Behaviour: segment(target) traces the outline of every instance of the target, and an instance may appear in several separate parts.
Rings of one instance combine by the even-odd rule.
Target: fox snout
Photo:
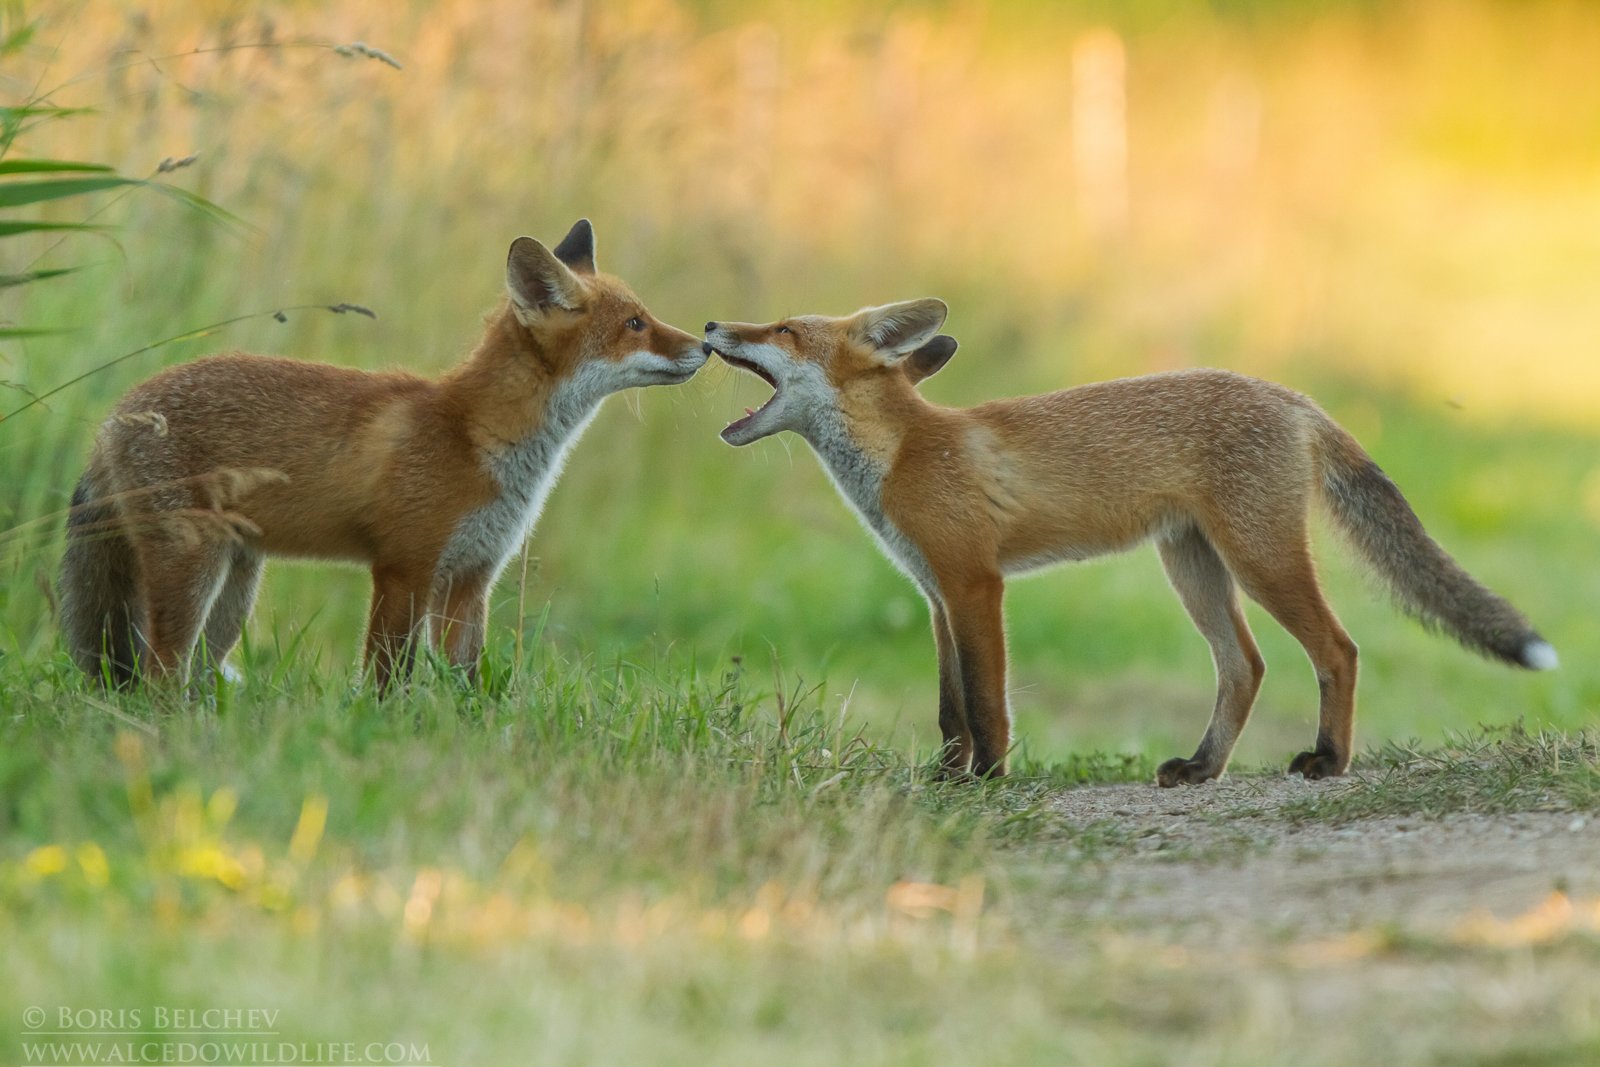
[[[661,368],[663,375],[675,384],[687,381],[705,365],[710,354],[699,339],[688,333],[664,324],[658,324],[655,341],[650,347],[664,362]]]
[[[713,353],[726,354],[740,347],[745,342],[745,338],[741,336],[737,327],[742,324],[721,322],[713,320],[707,322],[704,327],[705,339],[701,344],[701,350],[708,356]]]
[[[710,353],[705,350],[703,342],[689,334],[683,334],[683,347],[670,357],[676,362],[682,364],[686,371],[691,374],[698,370],[707,362]]]
[[[772,387],[773,395],[758,409],[746,409],[744,416],[725,427],[719,435],[728,444],[742,446],[789,427],[790,421],[787,417],[788,405],[782,383],[783,363],[777,352],[758,342],[747,343],[741,331],[763,329],[745,324],[728,324],[712,320],[705,323],[705,339],[701,347],[708,357],[714,351],[729,365],[755,375]]]

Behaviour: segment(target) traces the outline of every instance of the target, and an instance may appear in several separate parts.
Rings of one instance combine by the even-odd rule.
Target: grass
[[[1529,733],[1520,726],[1453,735],[1444,746],[1429,746],[1391,741],[1378,746],[1353,768],[1351,784],[1333,793],[1306,798],[1287,807],[1284,814],[1291,819],[1339,822],[1394,815],[1494,814],[1536,810],[1592,812],[1600,808],[1600,738],[1591,731]]]
[[[1077,781],[1148,780],[1149,765],[1113,760],[1022,769],[1016,780],[982,787],[939,785],[899,750],[872,743],[825,701],[778,699],[775,681],[665,658],[639,663],[570,662],[543,651],[488,692],[467,692],[440,676],[387,703],[302,675],[220,691],[210,707],[95,696],[64,675],[12,690],[0,731],[0,1002],[145,1011],[141,1033],[156,1033],[151,1008],[257,1007],[279,1011],[279,1037],[298,1042],[388,1041],[427,1046],[431,1062],[505,1062],[537,1047],[540,1062],[874,1062],[907,1063],[981,1051],[1001,1062],[1168,1062],[1166,1050],[1198,1040],[1218,1062],[1271,1064],[1289,1031],[1309,1035],[1307,1063],[1340,1063],[1363,1048],[1336,1020],[1307,1006],[1268,1021],[1249,1005],[1272,989],[1316,986],[1285,946],[1243,965],[1235,950],[1174,966],[1170,954],[1083,921],[1078,904],[1098,895],[1105,866],[1138,850],[1137,838],[1102,823],[1074,827],[1050,816],[1049,798]],[[1526,804],[1592,806],[1593,737],[1462,740],[1488,784],[1539,767],[1546,789],[1504,793]],[[1499,949],[1418,942],[1386,947],[1380,970],[1405,969],[1442,953],[1488,979],[1515,969],[1554,976],[1596,961],[1581,939],[1521,961]],[[1542,1007],[1552,1043],[1593,1041],[1592,1021]],[[0,1048],[31,1040],[13,1011],[0,1021]],[[1443,792],[1427,811],[1480,810],[1471,795]],[[1351,789],[1403,795],[1406,783],[1365,779]],[[1410,762],[1447,767],[1457,752],[1411,753]],[[1336,808],[1296,818],[1348,818]]]
[[[842,727],[833,711],[805,702],[776,716],[752,710],[771,701],[734,675],[703,676],[687,668],[548,664],[501,696],[458,694],[446,680],[380,706],[361,693],[310,699],[303,679],[281,691],[244,689],[210,712],[124,704],[123,719],[49,692],[15,707],[5,724],[6,941],[23,963],[31,936],[74,915],[82,966],[15,969],[6,1002],[117,1000],[130,967],[160,973],[158,1000],[209,1001],[218,991],[189,983],[225,958],[274,959],[271,987],[325,953],[342,961],[330,977],[336,986],[367,987],[369,966],[423,968],[411,1004],[395,1016],[390,994],[345,1000],[331,1013],[296,997],[297,1034],[386,1033],[395,1020],[421,1009],[407,1029],[458,1046],[435,1057],[497,1062],[514,1045],[461,1046],[482,1019],[444,991],[484,967],[519,980],[566,970],[568,979],[479,1005],[489,1016],[518,1008],[522,1021],[499,1031],[548,1038],[554,1061],[612,1062],[656,1050],[656,1062],[685,1061],[710,1033],[738,1034],[720,1053],[729,1062],[777,1048],[840,1009],[855,1022],[808,1053],[821,1063],[879,1024],[882,1010],[914,1026],[931,1008],[910,990],[864,1013],[817,979],[838,962],[864,982],[920,960],[943,971],[1001,932],[982,906],[1012,892],[988,866],[1001,851],[1042,834],[1036,782],[990,792],[931,785],[921,770]],[[179,930],[214,931],[198,963],[176,964],[171,937]],[[641,1029],[594,1027],[596,1012],[638,1013]]]

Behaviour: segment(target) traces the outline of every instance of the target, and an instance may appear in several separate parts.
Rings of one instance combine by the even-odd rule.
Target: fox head
[[[595,235],[590,220],[580,219],[552,251],[532,237],[519,237],[511,244],[506,264],[506,287],[515,328],[525,332],[557,376],[580,378],[601,395],[631,387],[686,382],[708,359],[697,338],[656,319],[623,281],[595,269]]]
[[[942,300],[926,298],[863,309],[847,317],[802,316],[764,324],[707,322],[705,350],[717,352],[729,364],[754,373],[773,387],[774,393],[767,403],[721,430],[721,438],[733,446],[745,445],[785,429],[807,434],[827,412],[839,410],[841,396],[875,384],[906,389],[939,370],[958,348],[954,338],[938,333],[949,310]]]

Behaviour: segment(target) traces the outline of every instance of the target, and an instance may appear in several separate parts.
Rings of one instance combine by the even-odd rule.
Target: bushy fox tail
[[[1335,519],[1364,560],[1385,580],[1402,610],[1456,638],[1469,649],[1513,665],[1535,670],[1554,669],[1558,664],[1556,652],[1511,604],[1477,582],[1429,536],[1399,489],[1348,433],[1329,420],[1324,425],[1321,443],[1324,497]]]
[[[137,622],[135,557],[131,543],[123,532],[115,504],[96,495],[91,471],[85,473],[75,489],[67,522],[67,543],[59,586],[62,628],[71,657],[88,676],[120,689],[135,682],[137,663],[144,649]]]

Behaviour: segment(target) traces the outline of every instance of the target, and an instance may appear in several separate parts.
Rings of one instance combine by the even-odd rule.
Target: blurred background
[[[1319,0],[1112,3],[477,0],[7,4],[7,19],[39,28],[0,62],[7,105],[38,101],[90,110],[23,132],[10,155],[99,161],[144,178],[165,158],[199,157],[162,179],[211,199],[249,224],[231,229],[148,191],[63,199],[6,216],[113,224],[104,236],[42,234],[5,243],[3,272],[76,265],[80,272],[0,291],[0,319],[71,332],[0,343],[0,413],[130,350],[222,320],[302,303],[358,302],[380,316],[266,315],[128,359],[0,423],[0,655],[25,666],[3,684],[47,686],[60,655],[49,596],[67,501],[97,424],[123,389],[166,365],[229,348],[436,374],[467,353],[499,291],[506,245],[520,233],[554,242],[579,215],[595,220],[601,268],[623,276],[661,318],[695,332],[706,318],[761,320],[933,294],[947,299],[961,352],[923,391],[951,406],[1126,374],[1208,364],[1271,377],[1312,393],[1376,454],[1447,549],[1525,609],[1566,658],[1563,672],[1534,678],[1483,662],[1395,615],[1329,541],[1321,552],[1334,605],[1364,651],[1359,739],[1440,735],[1484,723],[1577,726],[1600,709],[1595,549],[1600,519],[1600,19],[1589,4]],[[792,436],[733,451],[716,431],[768,391],[718,365],[684,387],[614,397],[576,450],[533,538],[525,587],[516,561],[496,592],[491,655],[508,658],[519,626],[545,655],[605,662],[663,657],[773,671],[906,744],[936,742],[934,656],[923,604],[857,527],[803,443]],[[1013,702],[1028,753],[1048,758],[1091,747],[1170,755],[1197,740],[1213,700],[1209,658],[1148,550],[1010,585]],[[270,568],[243,659],[260,672],[284,656],[313,657],[333,683],[348,677],[360,642],[369,581],[356,569],[279,563]],[[1276,763],[1311,739],[1317,690],[1299,647],[1253,608],[1270,675],[1240,759]],[[345,48],[358,40],[401,64]]]

